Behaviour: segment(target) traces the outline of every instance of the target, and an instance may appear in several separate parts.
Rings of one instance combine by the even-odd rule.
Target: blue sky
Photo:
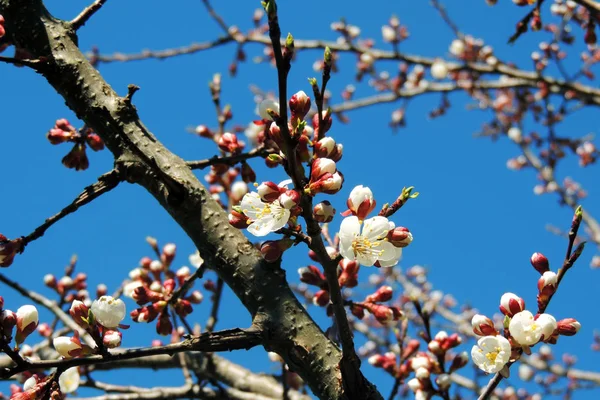
[[[546,223],[568,230],[572,212],[559,206],[553,195],[534,196],[535,174],[531,171],[514,172],[505,168],[506,160],[520,153],[505,137],[495,142],[472,137],[490,117],[486,112],[466,111],[467,97],[460,94],[449,97],[453,106],[445,117],[429,121],[427,113],[437,105],[440,97],[432,95],[411,101],[407,115],[408,126],[394,134],[388,127],[391,112],[399,105],[385,105],[352,112],[348,126],[335,121],[330,133],[346,149],[339,167],[347,177],[342,193],[330,199],[341,212],[348,192],[358,183],[371,187],[379,204],[394,200],[404,186],[414,186],[422,195],[395,215],[394,221],[411,229],[416,240],[404,251],[402,269],[417,264],[427,266],[433,285],[490,315],[496,312],[501,294],[508,291],[521,295],[532,308],[535,304],[537,274],[529,264],[529,256],[537,250],[548,256],[554,269],[560,265],[566,245],[565,240],[545,230]],[[86,186],[113,166],[109,151],[90,154],[90,169],[78,173],[63,167],[59,162],[70,146],[51,146],[44,136],[58,118],[67,117],[76,127],[81,125],[43,78],[24,68],[0,65],[2,132],[0,139],[0,157],[5,173],[0,232],[11,238],[27,234],[46,218],[63,208]],[[179,245],[176,264],[185,264],[194,247],[184,233],[142,188],[126,184],[52,227],[42,240],[34,242],[4,274],[48,295],[41,280],[46,272],[60,274],[72,254],[78,254],[80,271],[87,272],[92,287],[101,282],[115,289],[143,255],[151,255],[144,238],[148,235]],[[167,147],[185,159],[200,159],[214,155],[215,147],[184,130],[197,124],[215,125],[215,115],[207,85],[215,72],[225,72],[235,53],[233,45],[208,52],[166,60],[100,65],[104,78],[122,95],[132,83],[142,87],[133,99],[145,123]],[[134,0],[124,2],[110,1],[79,33],[83,51],[97,45],[102,54],[178,47],[215,38],[222,33],[197,0],[180,0],[177,7],[165,7],[163,2]],[[401,46],[402,51],[429,56],[446,56],[452,33],[427,2],[352,2],[308,0],[301,5],[280,3],[281,31],[291,31],[296,38],[335,38],[328,25],[342,16],[382,47],[380,27],[394,13],[408,26],[412,37]],[[578,355],[578,369],[594,369],[599,354],[589,351],[593,330],[600,327],[590,295],[598,287],[598,272],[588,268],[595,249],[590,245],[575,268],[569,272],[548,311],[558,318],[574,317],[583,324],[577,337],[561,339],[557,352],[569,351]],[[529,55],[548,34],[528,34],[512,47],[505,44],[523,10],[507,2],[490,9],[483,0],[463,0],[460,5],[447,0],[448,10],[463,31],[482,38],[495,49],[497,56],[529,68]],[[240,65],[237,77],[223,76],[223,102],[232,104],[235,124],[244,125],[255,118],[251,82],[266,90],[276,90],[276,74],[271,66],[250,62]],[[591,200],[583,200],[583,206],[598,214],[599,187],[593,185],[596,168],[580,169],[575,159],[567,159],[558,170],[558,177],[571,176],[584,184]],[[214,5],[229,24],[249,29],[253,11],[260,3],[237,0]],[[310,90],[306,78],[315,75],[311,65],[320,52],[301,53],[290,74],[289,91]],[[557,127],[562,136],[579,136],[597,131],[598,125],[591,110],[584,110]],[[249,325],[250,317],[231,293],[226,293],[218,328]],[[341,57],[341,72],[334,75],[329,85],[337,104],[341,89],[354,78],[354,55]],[[257,370],[277,372],[260,348],[249,352],[231,354],[232,359]],[[86,3],[49,0],[45,4],[55,16],[68,19],[77,14]],[[147,345],[153,338],[153,327],[135,326],[124,335],[124,346]],[[311,262],[299,249],[283,260],[289,276],[296,280],[296,269]],[[393,380],[367,366],[364,372],[378,384],[384,394],[389,392]],[[17,309],[24,301],[6,288],[0,289],[7,308]],[[146,377],[130,373],[106,379],[142,385]],[[261,180],[277,180],[283,177],[253,161]],[[198,321],[203,324],[211,304],[198,306]],[[373,93],[366,84],[357,85],[356,98]],[[257,45],[247,46],[248,59],[263,52]],[[577,393],[577,399],[596,398],[599,391]],[[396,71],[396,64],[381,64],[378,70]],[[541,128],[527,121],[526,130]],[[322,316],[323,310],[312,309],[313,315]],[[171,371],[162,375],[174,379]]]

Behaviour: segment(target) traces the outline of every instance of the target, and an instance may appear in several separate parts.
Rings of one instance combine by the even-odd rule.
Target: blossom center
[[[380,256],[383,254],[383,250],[378,250],[374,248],[381,246],[381,241],[375,241],[371,242],[366,236],[356,235],[352,242],[352,248],[354,252],[355,256],[360,255],[373,255]]]
[[[493,363],[495,363],[497,357],[498,357],[500,350],[500,348],[496,348],[495,351],[489,352],[485,355],[488,360]]]

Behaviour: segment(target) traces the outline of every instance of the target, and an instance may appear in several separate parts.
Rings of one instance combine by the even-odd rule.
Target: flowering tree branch
[[[39,0],[27,0],[27,7],[22,1],[0,0],[0,14],[5,15],[8,35],[34,56],[50,56],[41,73],[65,100],[68,106],[98,134],[115,157],[116,163],[128,181],[144,186],[186,231],[211,266],[233,290],[254,317],[261,316],[266,333],[263,346],[279,353],[293,370],[298,371],[317,396],[330,399],[345,398],[337,365],[342,357],[339,350],[323,333],[298,302],[289,288],[281,271],[268,265],[241,232],[227,224],[227,216],[193,174],[185,162],[167,150],[150,132],[140,120],[134,107],[111,88],[85,58],[77,46],[73,36],[60,21],[51,16]]]

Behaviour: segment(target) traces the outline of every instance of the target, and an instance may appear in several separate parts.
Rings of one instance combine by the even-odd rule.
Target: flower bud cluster
[[[4,236],[5,235],[0,234],[0,267],[9,267],[13,262],[16,255],[21,252],[23,248],[22,239],[20,238],[10,240]]]
[[[89,128],[85,126],[79,130],[75,129],[67,120],[63,118],[56,121],[55,125],[47,134],[47,138],[51,144],[55,145],[69,142],[74,144],[70,152],[62,159],[62,163],[68,168],[78,170],[86,170],[89,166],[89,162],[86,151],[87,145],[94,151],[99,151],[104,149],[104,143],[100,136],[95,133]]]
[[[390,326],[394,325],[405,316],[399,306],[389,306],[378,303],[386,302],[392,299],[393,291],[390,286],[381,286],[377,291],[367,296],[363,302],[352,302],[350,306],[350,310],[354,316],[360,319],[363,319],[367,313],[373,316],[381,325]]]
[[[178,315],[183,318],[189,315],[193,310],[193,304],[198,304],[202,302],[204,295],[198,290],[180,292],[180,287],[191,277],[192,273],[189,267],[184,266],[176,270],[172,269],[174,259],[176,255],[176,244],[168,243],[160,251],[155,239],[149,237],[149,242],[155,251],[160,255],[158,260],[147,257],[143,257],[140,261],[140,265],[129,273],[131,281],[124,287],[124,294],[134,300],[140,307],[129,313],[133,321],[140,323],[149,323],[156,320],[156,332],[161,335],[170,335],[173,331],[173,324],[171,320],[170,307]],[[190,263],[200,266],[203,262],[198,253],[190,256]]]

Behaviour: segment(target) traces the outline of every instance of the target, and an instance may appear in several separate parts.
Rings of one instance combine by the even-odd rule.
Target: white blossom
[[[487,373],[495,373],[501,370],[506,365],[510,358],[511,352],[511,345],[507,339],[499,335],[497,336],[486,336],[479,339],[476,345],[472,347],[471,354],[474,363],[482,370]]]
[[[452,41],[452,42],[449,49],[450,53],[458,57],[462,56],[465,50],[465,44],[462,40],[458,39],[456,39]]]
[[[204,262],[204,261],[200,254],[198,250],[197,251],[189,256],[189,261],[192,266],[196,268],[199,268]]]
[[[394,228],[394,224],[384,217],[378,216],[365,220],[361,227],[361,223],[356,216],[351,216],[344,219],[340,227],[340,253],[344,258],[357,261],[364,266],[372,266],[378,261],[381,266],[386,267],[396,265],[402,253],[402,248],[397,248],[387,241],[386,237],[389,231]]]
[[[35,306],[31,305],[24,305],[19,308],[16,313],[17,319],[17,327],[19,331],[23,331],[27,328],[32,324],[34,324],[34,328],[38,325],[39,319],[38,312]]]
[[[78,371],[78,367],[71,367],[62,373],[59,378],[59,385],[62,393],[71,393],[77,390],[79,386],[80,380],[80,376]]]
[[[81,343],[77,340],[69,337],[64,336],[60,336],[53,339],[53,345],[56,351],[62,356],[66,358],[71,358],[78,353],[77,352],[83,348]]]
[[[242,211],[249,219],[250,224],[247,228],[249,232],[258,237],[265,236],[271,232],[277,231],[286,225],[290,217],[290,210],[286,209],[277,201],[270,203],[264,203],[256,192],[252,192],[245,195],[242,200],[240,206]]]
[[[397,40],[397,37],[396,30],[390,26],[386,25],[385,25],[383,26],[382,27],[382,36],[384,41],[387,42],[393,42]]]
[[[115,299],[111,296],[103,296],[96,300],[92,303],[91,310],[96,320],[103,326],[107,328],[116,328],[124,318],[126,310],[124,302],[120,299]]]
[[[432,77],[436,79],[441,80],[446,78],[448,74],[448,68],[446,64],[443,60],[436,60],[432,65],[430,70]]]
[[[269,109],[270,109],[276,113],[279,114],[280,109],[279,108],[279,103],[274,100],[269,99],[265,99],[259,104],[258,109],[258,113],[261,118],[265,120],[273,120],[267,111]]]
[[[533,345],[540,341],[543,335],[546,337],[550,336],[556,328],[557,324],[555,318],[548,314],[541,314],[536,321],[531,312],[525,310],[514,315],[511,320],[509,326],[509,330],[512,336],[520,345],[529,346]]]

